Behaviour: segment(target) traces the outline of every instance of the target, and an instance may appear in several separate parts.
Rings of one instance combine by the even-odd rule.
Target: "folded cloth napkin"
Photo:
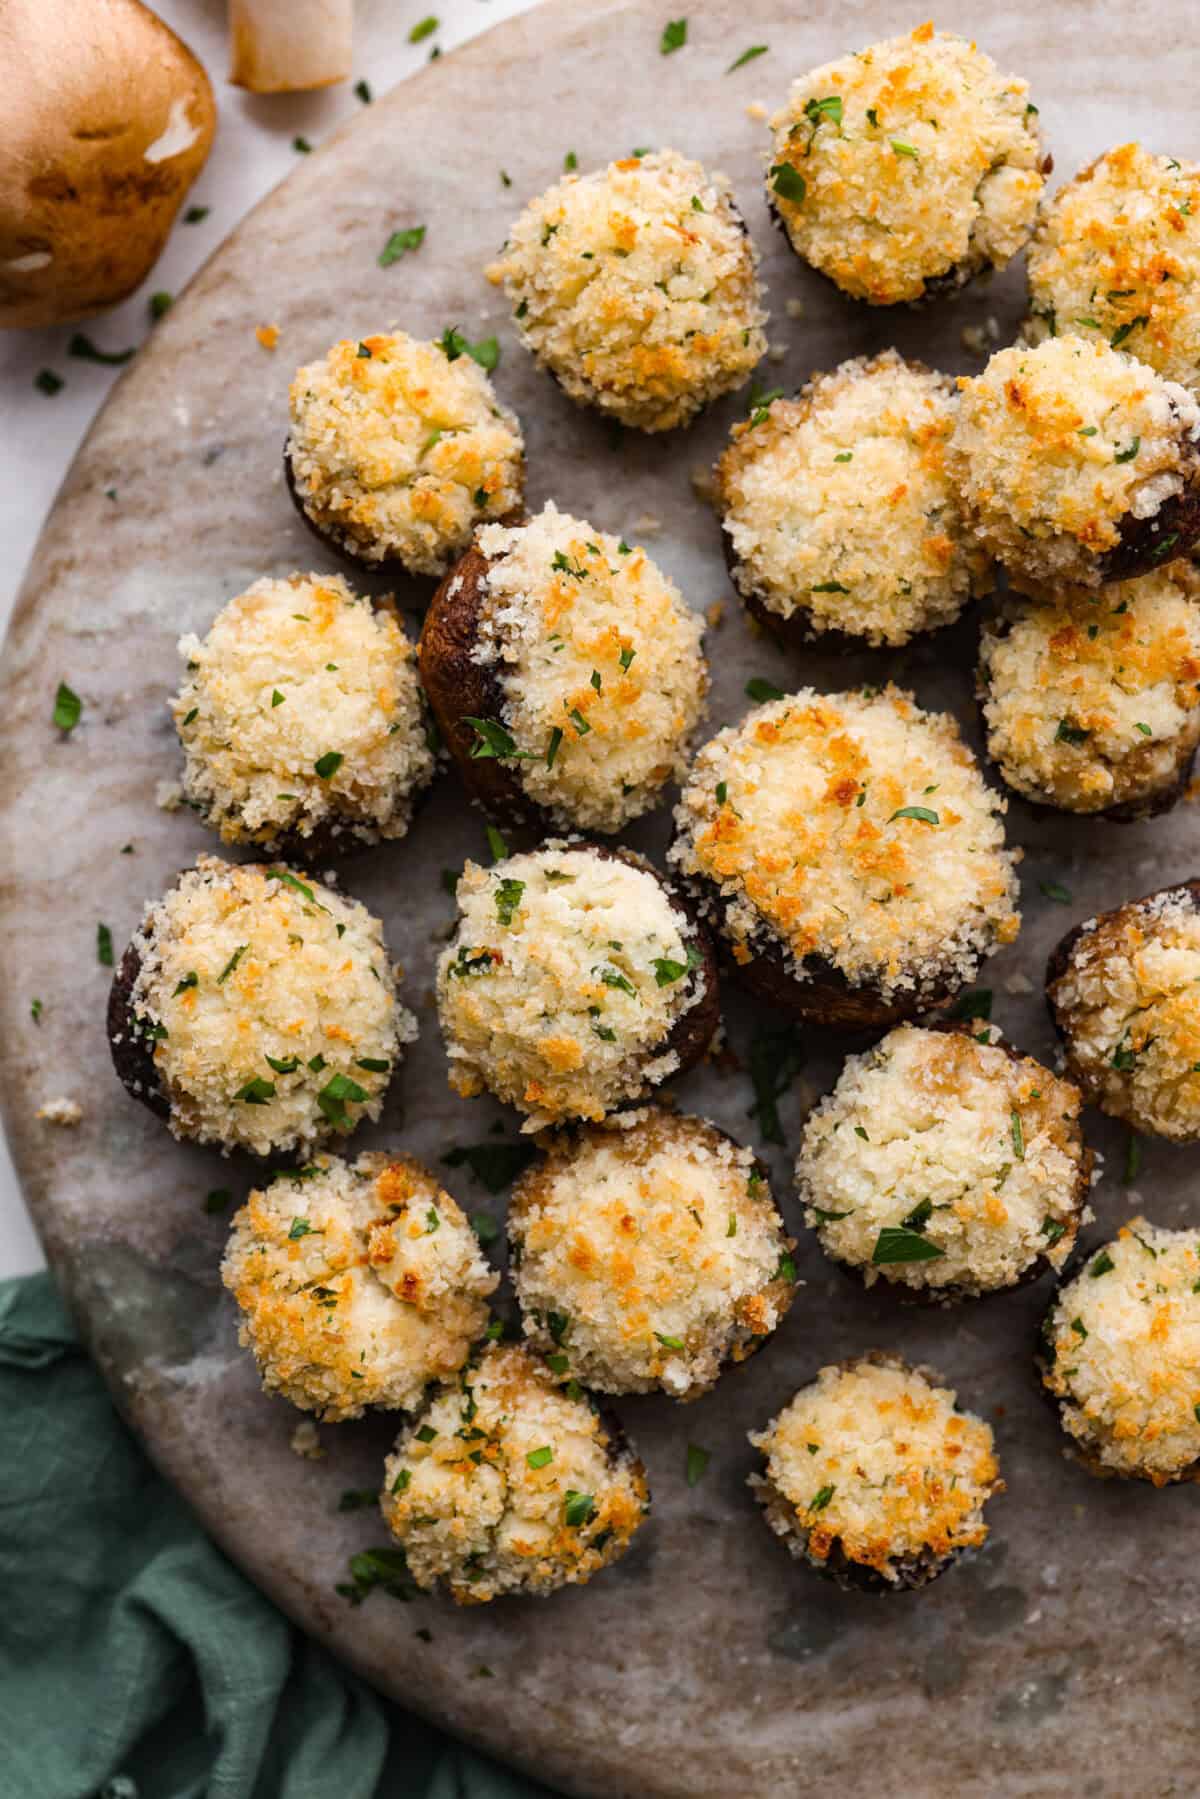
[[[149,1464],[114,1409],[100,1377],[83,1351],[49,1275],[0,1282],[0,1799],[553,1799],[546,1790],[499,1768],[383,1699],[288,1622],[207,1539],[185,1505]]]

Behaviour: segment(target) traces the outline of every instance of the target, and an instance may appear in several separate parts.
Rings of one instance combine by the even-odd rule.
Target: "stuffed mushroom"
[[[766,1456],[766,1472],[749,1477],[769,1524],[793,1555],[844,1586],[883,1593],[921,1587],[938,1576],[963,1552],[980,1546],[988,1534],[983,1507],[1002,1487],[991,1428],[980,1418],[958,1408],[956,1395],[928,1371],[910,1367],[897,1357],[875,1353],[822,1369],[763,1431],[750,1434],[750,1442]]]
[[[650,1507],[645,1472],[614,1421],[601,1415],[581,1392],[566,1392],[546,1365],[518,1346],[491,1344],[402,1431],[385,1466],[381,1502],[386,1522],[404,1550],[409,1574],[423,1590],[444,1584],[458,1604],[481,1604],[507,1594],[545,1595],[565,1585],[580,1585],[624,1554]]]
[[[950,448],[950,467],[979,540],[1010,571],[1016,584],[1091,589],[1144,574],[1185,553],[1200,533],[1200,407],[1188,391],[1105,341],[1061,335],[1032,348],[1017,346],[997,352],[979,377],[960,377],[961,400]]]
[[[626,1129],[595,1127],[558,1137],[543,1160],[522,1176],[509,1206],[510,1261],[527,1339],[548,1357],[551,1370],[608,1394],[661,1390],[679,1401],[697,1399],[714,1385],[724,1363],[748,1358],[778,1325],[794,1298],[796,1275],[789,1239],[771,1197],[766,1173],[753,1155],[705,1120],[650,1108]]]
[[[512,855],[487,869],[468,862],[457,884],[458,925],[437,966],[437,1001],[453,1087],[467,1098],[486,1089],[527,1114],[524,1131],[571,1119],[601,1120],[607,1113],[628,1106],[701,1058],[720,1019],[715,961],[709,937],[670,884],[639,856],[584,843],[549,842],[534,852]]]
[[[901,647],[915,635],[952,622],[970,598],[984,590],[988,561],[970,532],[944,464],[958,398],[952,381],[889,350],[871,359],[858,358],[814,379],[792,400],[777,398],[734,427],[731,444],[717,464],[715,484],[732,578],[752,614],[788,646],[834,634],[875,646]]]
[[[522,525],[488,525],[434,595],[421,638],[421,673],[438,724],[470,792],[490,815],[509,823],[533,822],[538,828],[615,832],[656,805],[666,783],[682,778],[689,740],[701,714],[709,678],[701,647],[703,623],[645,552],[549,505]]]
[[[767,349],[756,254],[726,180],[671,149],[626,157],[588,175],[569,174],[529,204],[513,225],[501,256],[487,271],[488,279],[504,286],[521,339],[573,401],[596,408],[622,424],[652,433],[686,425],[705,405],[744,383]]]
[[[1180,560],[1153,574],[1074,597],[1010,598],[985,625],[981,639],[978,678],[989,755],[1007,785],[1032,803],[1055,809],[1122,820],[1143,818],[1171,807],[1186,788],[1200,734],[1200,578],[1190,561]]]
[[[107,1024],[114,1064],[127,1090],[168,1122],[174,1136],[266,1157],[305,1153],[332,1137],[348,1134],[362,1118],[377,1119],[403,1045],[416,1036],[416,1020],[400,1005],[380,923],[363,906],[282,866],[236,865],[203,856],[160,901],[150,904],[117,969],[109,998]]]
[[[1170,1230],[1135,1216],[1058,1293],[1043,1326],[1038,1362],[1044,1386],[1057,1405],[1061,1424],[1082,1464],[1093,1474],[1146,1480],[1157,1486],[1200,1479],[1200,1241],[1195,1230]]]
[[[222,609],[204,639],[188,634],[179,642],[187,673],[170,706],[185,754],[184,789],[188,803],[228,842],[290,853],[305,860],[405,835],[416,798],[435,772],[413,650],[392,604],[360,597],[338,576],[298,575],[259,579]]]
[[[796,254],[854,298],[875,305],[914,304],[959,287],[982,271],[1001,268],[1022,249],[1032,230],[1049,163],[1041,148],[1036,109],[1024,80],[1003,74],[975,44],[924,24],[910,35],[890,39],[815,69],[793,83],[786,105],[769,121],[773,139],[767,175],[767,202]]]
[[[713,738],[699,753],[676,812],[676,836],[668,856],[725,942],[744,979],[767,1001],[786,1006],[801,1018],[845,1030],[882,1028],[950,997],[973,979],[982,958],[995,946],[1012,941],[1019,927],[1014,855],[1005,848],[1001,818],[1006,804],[987,787],[951,716],[924,712],[901,690],[890,688],[825,696],[806,689],[768,702]]]
[[[369,1407],[412,1410],[420,1404],[429,1383],[455,1375],[488,1327],[488,1299],[500,1279],[480,1253],[478,1238],[458,1206],[430,1171],[410,1157],[368,1152],[351,1164],[328,1154],[252,1193],[234,1218],[221,1272],[242,1313],[239,1341],[252,1350],[266,1389],[331,1422],[358,1417]]]
[[[1031,315],[1024,330],[1031,343],[1064,330],[1124,348],[1169,380],[1194,390],[1200,380],[1200,165],[1154,154],[1135,143],[1125,143],[1096,159],[1042,204],[1027,258]]]
[[[826,1253],[871,1285],[880,1280],[916,1297],[947,1301],[996,1292],[1065,1266],[1086,1213],[1092,1159],[1080,1132],[1081,1095],[1073,1085],[997,1040],[987,1028],[930,1029],[903,1024],[866,1054],[848,1058],[834,1090],[807,1116],[795,1178],[806,1216]]]
[[[460,332],[449,328],[437,342],[421,342],[400,331],[338,341],[322,359],[299,369],[290,388],[290,429],[284,457],[288,486],[301,517],[323,542],[357,565],[388,575],[440,576],[467,547],[476,525],[520,511],[524,481],[524,447],[518,420],[499,402],[488,376]]]
[[[1064,1050],[1067,1070],[1090,1102],[1139,1131],[1183,1143],[1200,1139],[1200,879],[1165,888],[1088,920],[1068,933],[1051,956],[1047,972],[1047,998]]]

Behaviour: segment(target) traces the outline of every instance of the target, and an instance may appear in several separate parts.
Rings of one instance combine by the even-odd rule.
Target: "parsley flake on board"
[[[390,234],[377,259],[379,268],[387,268],[397,261],[409,251],[420,247],[426,235],[427,226],[422,225],[395,230]]]
[[[437,16],[429,15],[413,25],[408,34],[408,41],[412,44],[420,43],[439,29],[440,22]]]
[[[82,712],[82,701],[65,682],[60,682],[57,689],[52,716],[53,724],[66,734],[72,731],[78,723]]]
[[[497,827],[489,823],[486,827],[486,835],[490,853],[495,863],[508,857],[508,847],[504,837]]]
[[[784,692],[772,683],[760,677],[753,677],[744,684],[746,696],[757,703],[767,703],[785,698]]]
[[[1043,895],[1055,903],[1064,904],[1071,904],[1073,897],[1070,890],[1060,883],[1053,881],[1039,881],[1039,888]]]
[[[67,348],[67,354],[75,358],[105,366],[120,366],[128,362],[136,352],[134,346],[119,352],[107,352],[101,349],[84,333],[75,332],[70,339]]]
[[[474,1177],[491,1193],[500,1194],[534,1161],[537,1151],[530,1143],[492,1139],[475,1144],[456,1146],[445,1152],[441,1158],[443,1165],[454,1168],[466,1166]]]
[[[765,45],[755,45],[748,48],[731,63],[726,70],[727,74],[735,71],[764,54],[768,52],[769,47]]]
[[[406,1602],[412,1599],[412,1591],[407,1583],[407,1564],[402,1548],[387,1546],[360,1551],[349,1558],[350,1583],[338,1583],[335,1590],[353,1605],[359,1605],[377,1588],[392,1597]]]
[[[97,960],[103,966],[110,967],[114,966],[114,956],[112,935],[109,927],[103,923],[97,923]]]
[[[990,1020],[992,1012],[993,998],[993,990],[980,988],[966,991],[960,995],[951,1010],[951,1016],[957,1019],[968,1020]]]
[[[48,397],[52,397],[62,390],[64,383],[63,379],[52,370],[43,367],[33,378],[33,385],[40,392]]]
[[[686,1452],[686,1480],[689,1488],[695,1487],[704,1476],[711,1458],[711,1452],[699,1446],[689,1443]]]
[[[755,1096],[749,1115],[755,1119],[764,1138],[774,1144],[784,1144],[786,1140],[778,1110],[778,1101],[788,1091],[804,1065],[805,1055],[801,1032],[794,1024],[760,1032],[751,1042],[748,1056],[749,1072]]]
[[[665,56],[684,46],[687,40],[688,22],[686,18],[670,21],[664,26],[660,40],[660,53]]]

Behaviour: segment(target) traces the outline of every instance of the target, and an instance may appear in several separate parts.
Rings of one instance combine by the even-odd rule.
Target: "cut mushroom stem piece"
[[[329,85],[347,78],[352,68],[353,0],[229,0],[230,49],[230,82],[256,93],[298,92]]]

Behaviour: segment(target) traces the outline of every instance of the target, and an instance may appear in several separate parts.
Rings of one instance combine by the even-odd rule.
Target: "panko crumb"
[[[66,1097],[60,1096],[47,1101],[37,1110],[36,1115],[39,1120],[59,1127],[74,1127],[80,1123],[84,1115],[82,1107],[76,1102]]]
[[[183,783],[177,780],[162,779],[155,784],[155,805],[164,812],[173,813],[181,809],[184,804],[185,796]]]
[[[289,1440],[289,1446],[293,1454],[302,1459],[317,1461],[324,1459],[326,1452],[322,1446],[318,1430],[313,1420],[303,1419],[294,1429]]]
[[[266,350],[272,351],[277,347],[281,334],[280,328],[273,324],[261,324],[255,328],[255,336],[260,346]]]

